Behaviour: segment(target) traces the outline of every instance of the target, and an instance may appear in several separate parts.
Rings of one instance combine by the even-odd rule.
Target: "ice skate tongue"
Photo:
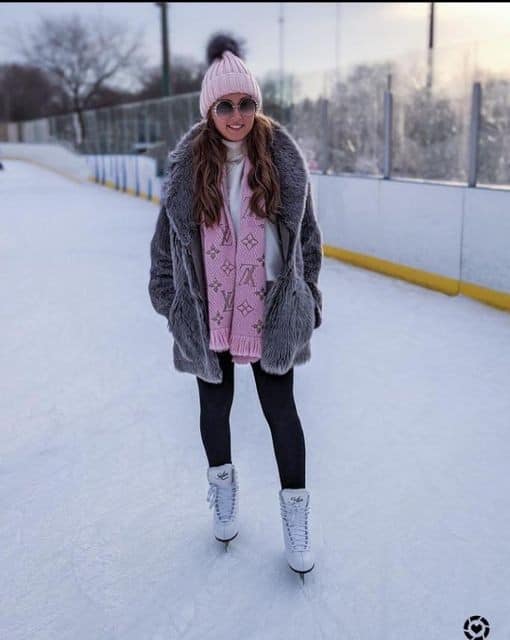
[[[232,482],[232,464],[227,462],[226,464],[214,467],[210,467],[208,470],[208,480],[211,482],[220,486],[229,486]]]
[[[305,489],[283,489],[282,492],[282,496],[285,502],[289,504],[295,504],[299,505],[306,504],[308,497],[308,491]]]

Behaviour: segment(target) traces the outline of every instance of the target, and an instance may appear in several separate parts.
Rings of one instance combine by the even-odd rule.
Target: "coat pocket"
[[[314,306],[313,297],[303,278],[295,275],[289,270],[279,275],[266,297],[266,306],[264,320],[263,351],[264,357],[268,360],[277,361],[281,364],[290,365],[296,353],[306,346],[313,332],[314,322]]]
[[[314,329],[319,327],[322,323],[322,293],[315,283],[306,281],[307,286],[311,293],[314,301],[315,318],[314,325]]]
[[[167,318],[168,322],[168,326],[169,330],[173,333],[173,318],[177,299],[177,295],[174,295],[174,296],[170,305]]]
[[[296,279],[295,288],[293,294],[294,299],[293,308],[293,319],[295,323],[295,332],[297,345],[302,346],[309,341],[313,333],[315,326],[315,302],[314,297],[308,285],[304,279],[300,277]]]
[[[200,343],[198,338],[199,332],[198,328],[193,321],[196,316],[196,311],[193,304],[193,299],[190,297],[187,298],[181,294],[175,296],[170,307],[168,317],[168,326],[173,336],[174,340],[178,345],[180,351],[185,359],[193,360],[200,356]]]

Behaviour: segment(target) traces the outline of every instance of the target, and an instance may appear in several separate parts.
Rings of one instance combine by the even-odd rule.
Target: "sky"
[[[247,40],[246,62],[257,76],[280,69],[280,39],[279,16],[283,6],[283,67],[285,71],[307,73],[328,69],[348,69],[353,63],[397,59],[424,58],[427,44],[429,3],[274,3],[193,3],[172,2],[169,9],[170,51],[172,56],[190,56],[203,61],[207,38],[218,29],[225,29]],[[509,57],[507,44],[510,34],[510,3],[435,3],[435,47],[446,54],[468,47],[492,70],[502,70]],[[15,61],[16,56],[6,36],[15,28],[28,29],[36,23],[38,15],[53,16],[75,12],[84,16],[97,15],[119,19],[131,30],[139,30],[150,64],[160,64],[160,37],[159,10],[154,3],[92,3],[1,3],[0,8],[0,22],[4,36],[0,36],[0,63]]]

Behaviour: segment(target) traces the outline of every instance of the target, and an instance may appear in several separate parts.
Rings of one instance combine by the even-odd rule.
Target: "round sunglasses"
[[[253,99],[245,96],[240,102],[239,105],[235,105],[229,100],[223,99],[216,103],[213,108],[213,113],[218,117],[224,119],[228,119],[234,114],[234,110],[237,108],[241,116],[246,117],[254,115],[257,110],[258,106],[257,102]]]

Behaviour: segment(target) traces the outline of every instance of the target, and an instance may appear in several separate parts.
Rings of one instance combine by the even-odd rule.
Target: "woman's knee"
[[[267,420],[272,428],[289,428],[289,425],[299,423],[299,418],[293,397],[271,396],[273,397],[264,397],[260,398],[261,408]]]

